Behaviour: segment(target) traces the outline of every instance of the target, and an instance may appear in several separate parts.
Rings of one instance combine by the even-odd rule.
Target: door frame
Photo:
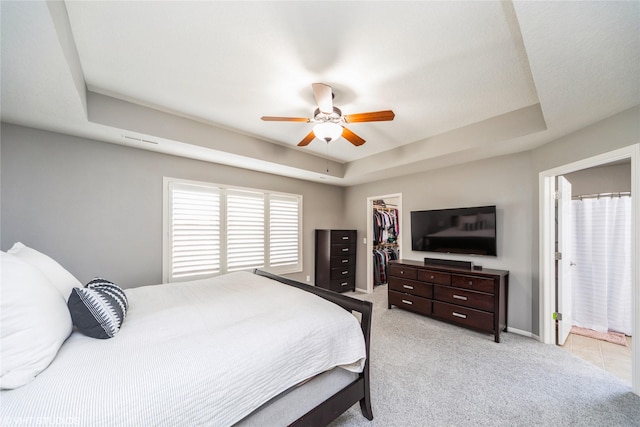
[[[539,173],[539,338],[541,342],[548,344],[555,344],[555,323],[552,317],[556,305],[555,288],[555,213],[553,194],[555,190],[555,176],[562,175],[619,160],[631,159],[632,226],[631,259],[637,259],[640,254],[640,222],[640,167],[640,144],[635,144],[630,146],[608,152],[551,169]],[[632,346],[632,387],[635,394],[640,395],[640,263],[632,263],[631,269],[632,283],[632,292],[633,332],[635,336]]]
[[[367,197],[367,210],[366,253],[367,258],[366,267],[367,268],[366,281],[367,288],[364,290],[368,293],[372,293],[374,288],[373,281],[373,265],[372,261],[373,239],[373,204],[374,200],[393,198],[398,200],[398,216],[397,220],[400,233],[398,237],[399,241],[400,253],[402,254],[404,249],[403,244],[404,239],[402,237],[403,230],[402,217],[402,193],[395,193],[378,196]]]

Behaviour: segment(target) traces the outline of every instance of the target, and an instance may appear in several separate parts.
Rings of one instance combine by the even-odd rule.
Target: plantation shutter
[[[265,259],[265,200],[264,193],[244,190],[227,189],[227,272],[264,267]]]
[[[163,244],[163,282],[194,280],[234,271],[265,268],[274,273],[283,274],[302,271],[302,195],[276,193],[255,189],[235,187],[164,177]]]
[[[299,255],[300,251],[300,198],[295,196],[281,195],[271,194],[269,202],[269,267],[296,266],[300,263]]]
[[[172,182],[169,189],[171,201],[169,205],[170,213],[169,229],[171,243],[170,248],[170,268],[169,281],[180,280],[191,280],[206,276],[211,276],[220,272],[220,188]]]

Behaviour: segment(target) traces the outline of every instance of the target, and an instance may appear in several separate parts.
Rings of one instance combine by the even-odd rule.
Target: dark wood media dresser
[[[389,263],[388,308],[394,306],[454,324],[494,335],[495,342],[500,342],[500,332],[507,329],[508,271],[489,269],[478,270],[436,265],[426,265],[420,261],[398,260]]]

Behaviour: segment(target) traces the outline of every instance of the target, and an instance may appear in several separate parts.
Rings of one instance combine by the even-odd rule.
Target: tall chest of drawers
[[[479,331],[493,334],[495,342],[500,342],[500,332],[507,328],[508,271],[491,269],[475,270],[433,265],[425,265],[417,261],[399,260],[390,262],[389,269],[388,302],[389,309],[393,306],[412,311],[420,314]]]
[[[315,285],[324,288],[337,292],[354,291],[355,287],[356,265],[356,246],[357,230],[315,230]]]

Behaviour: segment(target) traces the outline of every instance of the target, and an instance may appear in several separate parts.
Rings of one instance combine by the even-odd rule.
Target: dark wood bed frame
[[[370,351],[370,336],[372,316],[372,303],[353,298],[331,291],[302,283],[270,273],[256,269],[254,273],[306,291],[317,295],[342,307],[351,312],[357,312],[361,314],[361,326],[365,341],[366,351],[366,359],[363,371],[359,375],[357,379],[292,423],[291,426],[326,426],[356,403],[360,403],[362,414],[369,420],[374,419],[371,407],[369,373]]]

